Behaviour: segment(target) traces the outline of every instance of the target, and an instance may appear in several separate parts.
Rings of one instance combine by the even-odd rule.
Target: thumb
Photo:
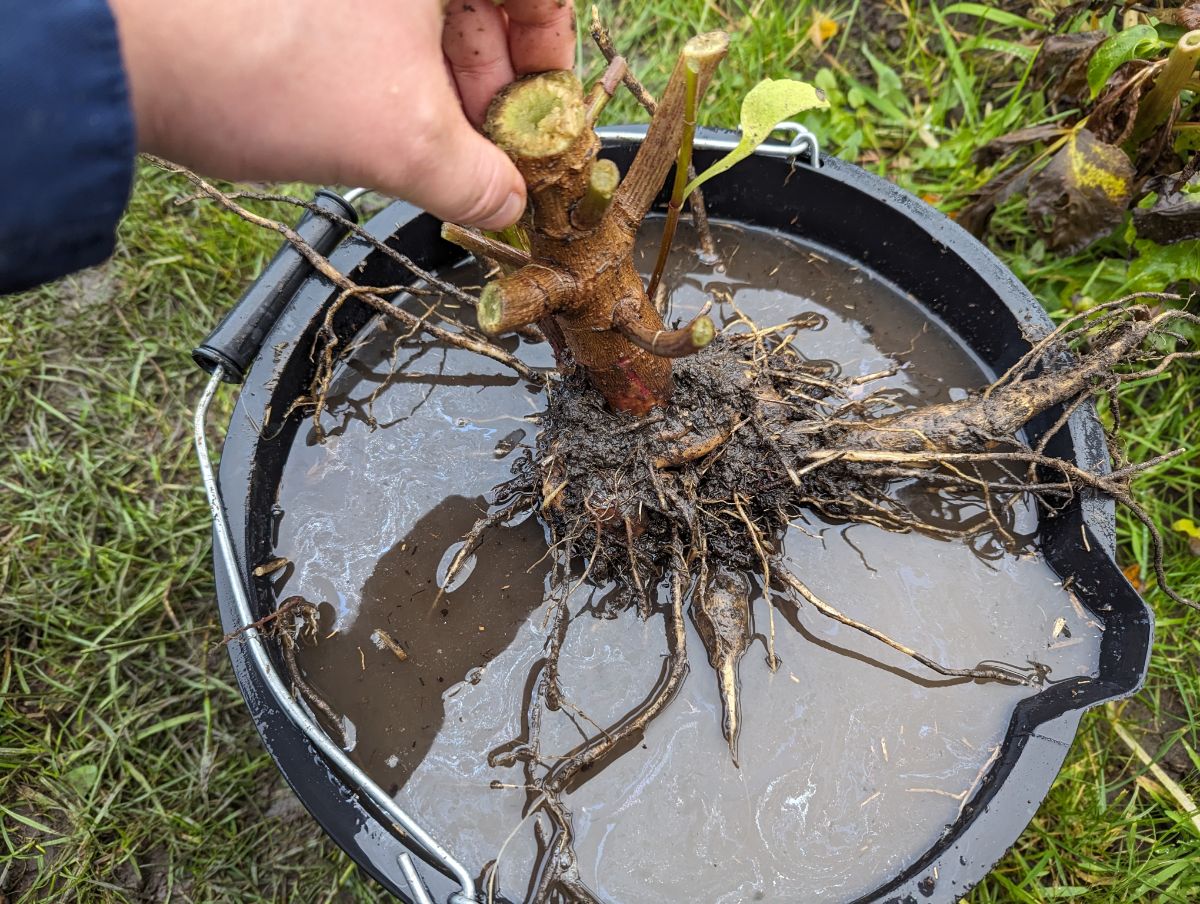
[[[441,219],[485,229],[500,229],[511,225],[519,219],[525,207],[526,189],[523,178],[506,154],[471,127],[456,103],[449,111],[443,108],[434,139],[421,142],[426,159],[416,161],[408,198]]]

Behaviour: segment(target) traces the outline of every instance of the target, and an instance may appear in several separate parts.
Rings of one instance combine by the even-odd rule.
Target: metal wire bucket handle
[[[255,620],[247,591],[237,560],[221,491],[212,464],[206,431],[207,418],[216,390],[222,382],[241,383],[242,373],[210,356],[198,361],[211,375],[198,403],[193,420],[193,435],[201,476],[211,514],[214,538],[234,600],[238,624],[234,626],[277,707],[296,724],[308,740],[342,776],[350,788],[371,802],[386,818],[382,824],[402,844],[416,843],[431,859],[437,861],[461,888],[450,896],[445,904],[473,904],[479,900],[474,879],[467,869],[412,816],[378,785],[330,738],[303,707],[298,704],[273,665],[260,632],[252,626]],[[776,128],[794,133],[790,143],[763,143],[754,153],[765,156],[795,160],[806,151],[811,167],[819,166],[819,148],[816,136],[795,122],[781,122]],[[398,864],[417,904],[435,904],[407,850],[398,855]],[[727,137],[703,133],[696,136],[693,147],[708,150],[728,150],[737,145],[736,132]],[[596,130],[603,138],[641,142],[645,137],[644,129],[609,127]],[[340,199],[350,205],[367,191],[361,188],[349,191]],[[260,340],[265,340],[271,324],[262,325]],[[209,348],[212,337],[199,348]],[[304,264],[297,254],[297,267]],[[239,341],[246,342],[244,332]]]

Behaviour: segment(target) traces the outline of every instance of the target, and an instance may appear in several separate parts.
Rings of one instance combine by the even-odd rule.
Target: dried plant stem
[[[716,249],[709,224],[703,192],[698,187],[688,198],[689,205],[701,252],[710,263],[717,259]],[[611,62],[618,56],[610,34],[601,21],[597,8],[593,4],[592,11],[591,36],[605,58]],[[652,118],[657,110],[657,102],[640,81],[630,70],[626,69],[622,76],[623,83],[635,99]],[[687,169],[687,183],[696,179],[695,167],[689,162]]]
[[[684,198],[691,161],[693,140],[695,132],[698,100],[697,95],[696,73],[689,64],[686,73],[686,86],[683,127],[675,169],[675,177],[656,261],[646,292],[651,298],[655,297],[670,251]]]
[[[598,121],[605,107],[628,72],[628,68],[625,58],[618,55],[608,58],[608,65],[605,71],[593,86],[588,96],[586,111],[586,122],[593,127]]]
[[[443,223],[441,230],[442,238],[464,249],[479,258],[489,258],[504,266],[517,268],[527,265],[532,261],[528,253],[503,242],[488,237],[479,232],[451,223]]]
[[[416,327],[438,340],[488,357],[512,369],[524,379],[539,385],[544,383],[545,377],[506,351],[487,340],[445,330],[429,323],[380,297],[373,288],[357,285],[333,266],[326,257],[318,252],[289,226],[250,211],[195,173],[183,167],[152,155],[144,155],[148,161],[169,172],[183,176],[205,196],[227,210],[254,225],[277,232],[293,246],[313,269],[342,291],[346,296],[359,298],[376,311],[411,327]]]

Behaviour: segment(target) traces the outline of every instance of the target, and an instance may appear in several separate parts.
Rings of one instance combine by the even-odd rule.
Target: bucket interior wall
[[[758,158],[711,185],[710,204],[715,215],[800,234],[858,260],[912,295],[993,370],[1005,368],[1028,346],[1026,335],[1048,328],[1046,316],[1010,274],[978,244],[920,202],[853,167],[831,160],[819,170]],[[1057,685],[1018,706],[992,770],[945,835],[899,874],[889,886],[871,892],[869,900],[954,900],[987,871],[1028,821],[1060,765],[1083,707],[1134,690],[1144,669],[1150,633],[1148,613],[1103,550],[1112,546],[1112,517],[1103,504],[1091,503],[1068,510],[1047,525],[1042,536],[1046,556],[1059,575],[1073,577],[1081,603],[1106,626],[1096,677],[1087,686]],[[221,467],[221,479],[245,578],[264,614],[275,604],[268,585],[249,576],[251,567],[271,555],[273,508],[281,475],[300,417],[279,418],[311,375],[310,350],[330,288],[312,279],[299,293],[274,330],[247,381],[232,422]],[[239,680],[267,745],[300,796],[335,839],[391,890],[403,896],[405,887],[394,857],[403,848],[283,720],[264,694],[261,681],[235,646],[231,650]],[[375,218],[367,228],[426,267],[450,266],[461,256],[437,238],[437,223],[403,205],[393,205]],[[1081,411],[1051,449],[1091,467],[1103,461],[1103,437],[1091,411]],[[353,239],[333,254],[333,262],[346,272],[362,264],[360,283],[393,284],[407,276],[363,241]],[[444,898],[454,887],[434,866],[422,861],[422,873],[436,897]],[[338,328],[348,341],[365,323],[364,311],[346,310]],[[633,149],[618,143],[606,150],[626,166]],[[229,618],[228,599],[222,598],[222,613]],[[1046,424],[1034,423],[1033,435]],[[453,850],[455,839],[442,839]]]

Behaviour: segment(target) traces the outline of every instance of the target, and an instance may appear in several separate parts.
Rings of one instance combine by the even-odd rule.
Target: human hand
[[[524,182],[507,156],[476,131],[493,94],[517,75],[572,66],[575,47],[572,0],[508,0],[501,8],[488,0],[275,0],[110,0],[118,25],[137,127],[139,148],[220,178],[364,185],[410,201],[444,219],[485,228],[501,228],[518,220],[526,202]]]

